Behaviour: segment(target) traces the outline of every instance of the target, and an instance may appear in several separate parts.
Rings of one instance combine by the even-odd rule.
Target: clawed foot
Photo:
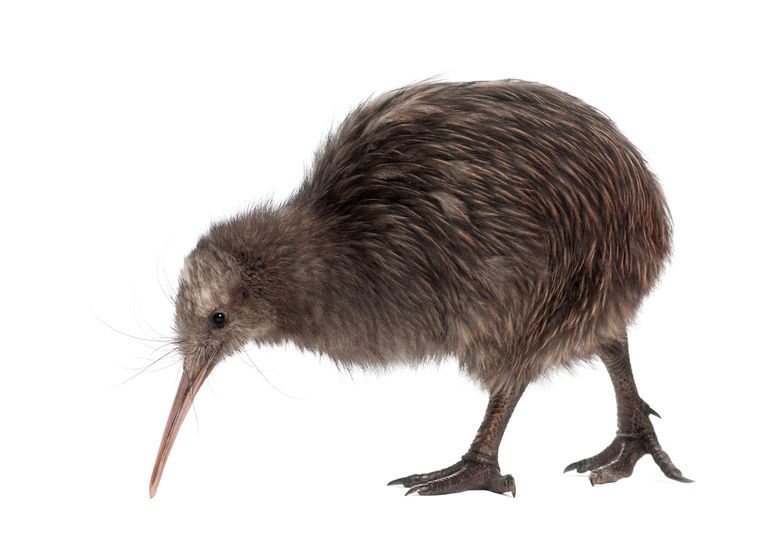
[[[654,432],[651,430],[640,433],[626,434],[619,434],[608,447],[598,454],[571,464],[565,468],[565,472],[575,470],[579,473],[590,471],[589,478],[591,485],[611,483],[631,475],[638,460],[645,454],[651,454],[656,463],[667,477],[682,482],[694,482],[682,475],[681,471],[677,469],[660,445]]]
[[[517,493],[512,475],[501,475],[497,462],[490,460],[484,460],[468,459],[468,455],[459,462],[445,469],[429,473],[412,475],[391,481],[387,485],[401,485],[410,489],[405,495],[439,495],[471,490],[487,490],[502,494],[510,491],[514,497]]]

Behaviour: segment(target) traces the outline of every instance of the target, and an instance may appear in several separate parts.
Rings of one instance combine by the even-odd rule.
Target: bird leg
[[[516,492],[513,476],[501,474],[497,458],[499,446],[509,419],[526,386],[522,385],[508,392],[493,393],[490,398],[486,413],[471,447],[459,462],[447,468],[429,473],[411,475],[391,481],[388,485],[400,485],[411,489],[405,494],[436,495],[454,493],[469,490],[488,490],[498,493],[511,492],[514,496]]]
[[[638,460],[645,454],[651,454],[656,463],[667,477],[682,482],[693,482],[682,475],[659,444],[655,431],[649,419],[650,414],[660,417],[649,405],[640,398],[634,381],[629,358],[627,336],[623,335],[622,339],[611,341],[601,347],[599,354],[606,367],[614,387],[617,405],[618,421],[618,428],[616,436],[612,443],[597,455],[571,464],[565,468],[565,472],[575,470],[579,473],[590,471],[589,479],[592,485],[614,482],[631,475]]]

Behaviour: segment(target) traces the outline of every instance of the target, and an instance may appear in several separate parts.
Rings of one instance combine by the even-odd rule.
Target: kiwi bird
[[[160,445],[150,483],[150,496],[154,496],[171,448],[196,393],[217,364],[249,343],[274,344],[290,341],[303,349],[328,356],[341,366],[368,369],[451,358],[490,395],[486,413],[472,444],[457,463],[444,469],[392,480],[418,495],[436,495],[478,489],[515,494],[514,478],[499,471],[498,450],[507,422],[527,385],[550,371],[597,357],[603,362],[615,388],[618,432],[610,445],[596,455],[571,464],[566,470],[588,471],[591,484],[609,483],[630,475],[640,457],[649,453],[667,477],[688,483],[660,445],[649,416],[656,414],[639,395],[631,370],[626,329],[660,275],[671,249],[671,219],[661,188],[639,152],[604,114],[578,99],[546,85],[515,80],[464,83],[428,82],[409,86],[369,99],[354,110],[325,141],[300,187],[281,205],[264,204],[211,226],[185,260],[176,296],[175,341],[183,357],[183,372]]]

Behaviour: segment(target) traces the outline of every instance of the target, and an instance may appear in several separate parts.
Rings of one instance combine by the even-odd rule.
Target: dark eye
[[[225,313],[219,311],[214,313],[210,317],[210,322],[213,327],[220,328],[225,325],[227,321],[227,317]]]

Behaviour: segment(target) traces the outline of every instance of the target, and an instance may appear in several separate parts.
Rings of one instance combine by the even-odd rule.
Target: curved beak
[[[155,495],[167,460],[182,423],[188,412],[196,395],[204,381],[209,375],[213,367],[211,363],[193,375],[184,370],[169,415],[159,448],[150,481],[149,492],[151,499]]]

